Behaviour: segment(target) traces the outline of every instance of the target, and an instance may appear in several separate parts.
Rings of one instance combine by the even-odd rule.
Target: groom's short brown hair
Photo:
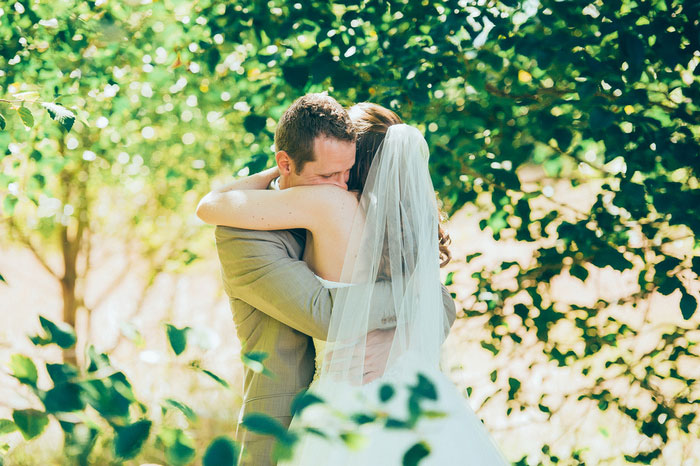
[[[344,141],[354,142],[356,138],[354,127],[345,109],[333,98],[325,94],[315,93],[303,96],[294,101],[282,116],[276,129],[274,142],[276,151],[285,151],[295,163],[296,173],[300,173],[306,163],[315,159],[313,151],[313,144],[316,137],[323,136]]]

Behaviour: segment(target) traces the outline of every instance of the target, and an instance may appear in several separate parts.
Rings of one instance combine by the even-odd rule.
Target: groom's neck
[[[277,185],[277,189],[286,189],[290,187],[289,181],[288,177],[283,176],[279,176],[279,177],[272,181],[271,183],[271,187],[274,187],[275,183]]]

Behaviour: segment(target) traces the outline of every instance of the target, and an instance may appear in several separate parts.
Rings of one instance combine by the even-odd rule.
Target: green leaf
[[[514,313],[520,317],[524,322],[529,315],[529,311],[527,306],[521,303],[519,303],[514,305]]]
[[[114,450],[116,455],[120,458],[127,459],[132,458],[140,452],[149,435],[152,424],[150,420],[145,419],[125,426],[115,426],[116,436],[114,442]]]
[[[2,435],[16,431],[18,428],[16,424],[10,420],[8,419],[0,419],[0,435]]]
[[[19,354],[12,354],[10,362],[10,368],[12,371],[12,375],[22,383],[36,388],[36,384],[38,376],[37,369],[33,361],[29,357]]]
[[[319,403],[323,403],[323,399],[311,393],[306,390],[304,390],[297,395],[292,402],[290,411],[292,416],[295,416],[302,413],[304,409],[311,405]]]
[[[394,388],[391,385],[385,384],[380,387],[379,392],[379,397],[382,403],[384,403],[391,399],[394,396],[395,392]]]
[[[267,352],[255,351],[241,354],[241,360],[244,365],[256,373],[260,373],[269,377],[273,376],[272,372],[271,372],[264,366],[263,362],[268,356]]]
[[[245,130],[255,135],[257,135],[265,128],[267,119],[266,117],[254,114],[250,114],[245,117],[243,124]]]
[[[357,413],[351,416],[352,421],[359,425],[361,425],[373,422],[377,419],[377,415],[370,415],[362,413]]]
[[[189,420],[193,422],[197,420],[197,416],[193,409],[189,406],[179,401],[169,398],[164,400],[165,407],[172,407],[182,412],[187,418]]]
[[[478,252],[466,256],[465,261],[468,263],[474,259],[484,254],[480,252]]]
[[[80,411],[84,409],[85,405],[81,395],[82,393],[81,386],[75,383],[60,383],[45,393],[42,398],[47,413],[70,412]]]
[[[95,372],[105,367],[110,367],[110,360],[108,355],[104,353],[98,353],[93,345],[89,345],[86,351],[87,359],[88,362],[87,369],[88,372]]]
[[[2,275],[1,273],[0,276],[0,281],[6,283],[7,283],[5,279]]]
[[[282,439],[286,437],[287,431],[285,427],[277,420],[264,414],[258,413],[250,413],[243,418],[241,425],[248,430],[255,433],[263,435],[271,435],[278,439]]]
[[[22,106],[18,110],[19,115],[24,125],[30,128],[33,127],[34,123],[34,118],[30,110],[26,107]]]
[[[0,116],[0,130],[4,130],[6,127],[6,122],[5,118],[1,113]]]
[[[169,343],[172,349],[176,355],[180,355],[186,348],[187,342],[187,334],[191,328],[189,327],[178,328],[170,324],[166,324],[167,330],[166,330]]]
[[[72,347],[76,341],[76,336],[72,327],[62,322],[57,324],[40,315],[39,319],[45,335],[39,335],[30,337],[30,340],[36,345],[42,346],[52,344],[56,344],[62,348],[66,349]]]
[[[697,308],[697,301],[695,297],[691,295],[684,289],[682,291],[682,296],[680,302],[680,307],[682,315],[685,320],[689,320],[695,312]]]
[[[519,380],[511,377],[510,376],[508,380],[509,386],[509,390],[508,395],[509,399],[514,399],[516,392],[520,389],[521,383]]]
[[[126,418],[129,413],[129,408],[133,400],[128,386],[115,375],[106,378],[89,380],[81,384],[84,390],[87,402],[104,417],[108,419],[113,417],[122,418]]]
[[[700,256],[697,256],[692,258],[692,271],[697,275],[700,277]]]
[[[364,435],[354,432],[341,433],[340,437],[349,449],[356,451],[363,449],[368,443],[368,438]]]
[[[165,447],[165,453],[169,464],[176,466],[182,466],[188,464],[193,460],[196,453],[193,440],[181,429],[175,428],[164,427],[158,435],[158,439]]]
[[[422,460],[430,454],[430,449],[428,445],[424,442],[420,442],[415,444],[405,452],[402,462],[402,466],[416,466]]]
[[[27,409],[23,410],[15,410],[13,413],[13,418],[14,422],[19,429],[26,440],[29,440],[38,436],[43,432],[49,421],[48,416],[43,412],[32,409]]]
[[[41,104],[47,111],[51,118],[59,123],[66,131],[70,131],[74,123],[76,117],[71,111],[60,105],[46,102]]]
[[[204,369],[200,369],[202,372],[226,388],[230,388],[230,385],[223,379],[214,373],[208,370]]]
[[[69,364],[56,364],[46,363],[46,369],[54,384],[58,384],[71,381],[78,376],[78,370],[73,366]]]
[[[445,286],[451,286],[453,283],[454,272],[449,272],[446,277],[445,284]]]
[[[419,397],[425,398],[431,400],[437,400],[437,392],[435,387],[433,383],[426,377],[422,374],[418,374],[418,383],[414,386],[410,387],[413,394]]]
[[[11,195],[7,195],[4,199],[3,204],[3,209],[5,213],[9,216],[13,216],[16,204],[17,204],[18,200],[19,199],[15,196]]]
[[[224,436],[220,436],[213,440],[208,447],[204,455],[202,463],[203,466],[236,466],[239,454],[239,448],[236,442]]]
[[[577,278],[584,282],[586,282],[585,281],[589,274],[588,270],[584,267],[578,264],[573,264],[570,268],[569,272],[572,276]]]

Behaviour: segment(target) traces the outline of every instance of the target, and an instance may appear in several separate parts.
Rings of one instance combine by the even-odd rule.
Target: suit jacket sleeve
[[[324,287],[304,262],[299,259],[302,247],[297,244],[288,244],[294,239],[284,240],[279,232],[267,232],[243,230],[226,227],[217,226],[215,235],[225,289],[228,295],[242,300],[280,322],[314,338],[326,340],[333,302],[333,295],[330,290]]]
[[[456,319],[456,307],[453,299],[450,293],[444,285],[441,286],[442,291],[442,295],[444,311],[446,320],[445,339],[449,333],[451,327]]]

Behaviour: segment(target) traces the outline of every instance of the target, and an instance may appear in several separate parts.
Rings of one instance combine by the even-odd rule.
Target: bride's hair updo
[[[382,142],[389,127],[403,122],[397,114],[386,108],[370,102],[363,102],[354,105],[347,111],[355,127],[357,137],[356,144],[356,161],[350,172],[347,189],[362,192],[374,157]],[[441,266],[447,265],[451,258],[451,254],[448,248],[450,237],[439,224],[438,229]]]

